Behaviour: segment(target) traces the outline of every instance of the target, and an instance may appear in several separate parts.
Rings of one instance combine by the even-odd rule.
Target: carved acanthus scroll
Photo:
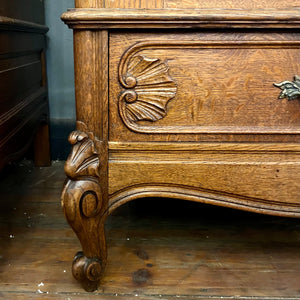
[[[119,108],[121,116],[125,124],[144,120],[149,121],[156,121],[164,118],[167,112],[167,105],[170,100],[175,97],[177,90],[177,86],[176,84],[169,74],[169,68],[167,62],[159,59],[151,59],[140,55],[136,55],[131,58],[128,63],[126,72],[122,76],[120,81],[122,85],[126,90],[121,94],[119,101]]]
[[[103,203],[103,194],[100,184],[100,172],[101,166],[100,159],[103,148],[103,143],[94,137],[93,133],[88,131],[85,125],[81,122],[80,126],[84,131],[78,130],[71,133],[69,137],[69,141],[72,146],[72,150],[65,164],[65,171],[68,178],[65,184],[62,195],[62,204],[67,221],[71,226],[77,235],[83,247],[83,252],[79,252],[75,257],[72,270],[74,277],[82,283],[86,290],[92,291],[96,289],[103,269],[106,263],[106,250],[104,230]]]
[[[99,181],[99,172],[100,164],[99,155],[100,141],[96,141],[92,133],[88,133],[79,131],[73,131],[69,136],[69,142],[73,147],[71,152],[65,165],[65,172],[69,180],[65,186],[62,202],[63,206],[70,205],[74,207],[74,208],[69,207],[65,212],[67,214],[68,220],[72,221],[76,218],[75,213],[75,208],[78,197],[77,198],[77,193],[81,194],[79,202],[79,211],[82,216],[91,217],[100,211],[102,203],[102,196]],[[66,201],[65,197],[69,198],[68,193],[68,189],[72,184],[80,188],[74,192],[72,187],[72,201]]]

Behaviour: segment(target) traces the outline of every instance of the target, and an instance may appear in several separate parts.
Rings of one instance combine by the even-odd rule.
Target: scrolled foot
[[[84,256],[83,252],[78,252],[75,256],[74,261],[73,259],[72,272],[74,277],[80,282],[81,282],[85,290],[91,292],[96,290],[98,286],[101,275],[103,270],[101,262],[96,258],[88,258]]]
[[[107,255],[105,233],[104,227],[107,208],[107,198],[105,173],[104,162],[101,156],[104,152],[104,143],[100,141],[90,132],[79,131],[75,131],[70,134],[69,141],[73,145],[72,150],[65,165],[65,169],[68,179],[65,183],[61,198],[65,216],[68,222],[78,237],[82,246],[83,252],[78,252],[73,261],[72,272],[74,277],[82,284],[86,291],[93,291],[97,289],[101,275],[106,265]],[[81,123],[79,127],[84,127]]]

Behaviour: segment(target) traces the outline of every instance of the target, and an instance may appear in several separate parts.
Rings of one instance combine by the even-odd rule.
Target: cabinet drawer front
[[[295,135],[300,133],[300,103],[298,99],[291,101],[278,98],[281,90],[273,84],[288,80],[293,80],[294,75],[300,75],[300,42],[296,40],[264,40],[260,38],[252,40],[246,36],[243,40],[229,40],[220,35],[224,39],[204,40],[196,39],[197,35],[190,39],[165,35],[161,35],[151,40],[145,35],[144,40],[140,40],[141,36],[128,35],[132,45],[120,47],[120,37],[116,36],[111,38],[110,86],[111,138],[117,138],[122,130],[122,141],[134,133],[160,135],[162,140],[166,134],[187,135],[220,134],[253,135],[270,135],[291,134]]]
[[[109,193],[113,202],[122,197],[154,197],[161,196],[184,199],[244,209],[259,212],[286,215],[294,213],[300,218],[300,164],[299,160],[300,148],[299,144],[276,144],[268,143],[257,145],[250,143],[153,143],[146,142],[132,143],[111,143],[109,145],[110,150],[109,159]]]

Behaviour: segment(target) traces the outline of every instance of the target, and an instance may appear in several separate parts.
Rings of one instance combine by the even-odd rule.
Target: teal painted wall
[[[74,80],[73,45],[73,35],[72,30],[67,27],[60,19],[61,14],[69,8],[74,8],[74,0],[45,0],[45,16],[46,24],[49,28],[47,35],[47,50],[46,54],[47,64],[47,71],[48,89],[50,116],[50,129],[51,147],[52,159],[66,159],[70,148],[67,142],[68,135],[75,127],[75,103]]]

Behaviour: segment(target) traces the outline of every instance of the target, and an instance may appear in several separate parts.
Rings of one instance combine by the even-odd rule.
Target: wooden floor
[[[34,168],[28,160],[8,167],[1,173],[0,184],[0,299],[62,299],[66,300],[91,299],[140,299],[144,300],[165,299],[169,300],[182,299],[243,299],[247,300],[262,299],[300,299],[300,220],[259,215],[189,202],[167,199],[145,199],[129,203],[118,209],[107,221],[108,255],[108,264],[99,290],[94,293],[86,293],[72,277],[70,265],[75,252],[81,249],[78,241],[64,219],[60,205],[60,193],[64,179],[63,162],[54,162],[51,168]],[[166,207],[172,203],[173,211],[168,211]]]

